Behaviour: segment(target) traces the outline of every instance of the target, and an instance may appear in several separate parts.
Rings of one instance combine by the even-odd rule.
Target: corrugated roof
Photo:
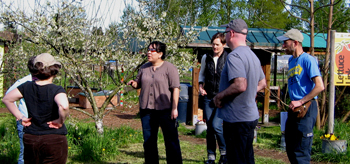
[[[275,48],[279,48],[279,50],[282,46],[282,42],[276,39],[277,36],[283,35],[286,32],[284,31],[279,30],[275,29],[257,28],[249,28],[248,31],[247,40],[247,44],[251,46],[258,47],[264,47],[267,49]],[[210,44],[211,37],[216,33],[219,32],[224,32],[226,28],[224,27],[217,27],[211,26],[207,27],[197,26],[192,27],[190,26],[181,26],[182,29],[185,35],[190,29],[191,29],[199,33],[197,39],[189,44],[190,47],[211,47]],[[326,48],[326,42],[327,34],[320,33],[315,36],[315,48]],[[310,47],[310,38],[307,34],[303,33],[304,39],[303,43],[303,47]]]

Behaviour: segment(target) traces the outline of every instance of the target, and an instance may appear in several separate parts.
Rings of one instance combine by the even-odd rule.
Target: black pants
[[[25,164],[47,164],[51,163],[60,164],[65,164],[67,159],[68,150],[68,146],[66,136],[64,135],[53,134],[43,135],[38,135],[24,134],[23,138],[24,148],[24,160]]]
[[[230,164],[254,164],[255,162],[254,157],[253,144],[254,134],[254,130],[257,126],[258,120],[254,120],[256,121],[244,122],[234,122],[236,123],[223,122],[223,131],[226,144],[227,162]]]
[[[182,164],[182,159],[179,141],[178,136],[177,125],[177,121],[171,119],[171,109],[165,110],[141,109],[140,113],[142,125],[144,144],[143,143],[144,148],[145,164],[158,164],[159,162],[158,149],[157,145],[158,133],[159,127],[161,127],[163,133],[166,151],[166,158],[167,164]]]

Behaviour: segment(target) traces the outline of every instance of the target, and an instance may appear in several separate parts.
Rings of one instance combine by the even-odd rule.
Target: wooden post
[[[192,121],[192,125],[196,125],[195,124],[198,118],[198,107],[199,89],[199,84],[198,80],[199,74],[200,69],[196,67],[198,64],[197,62],[197,65],[193,67],[192,72],[192,116],[191,114]]]
[[[264,101],[264,109],[262,117],[262,121],[264,124],[269,122],[269,108],[270,94],[270,90],[266,89],[263,90],[265,90]],[[265,87],[270,88],[270,77],[271,67],[270,63],[269,63],[265,65],[264,69],[266,81],[267,86]]]

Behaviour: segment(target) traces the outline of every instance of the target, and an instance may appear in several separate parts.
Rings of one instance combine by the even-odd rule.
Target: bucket
[[[288,112],[280,112],[280,120],[281,128],[282,134],[285,130],[285,127],[286,121],[288,117]]]
[[[200,135],[203,131],[207,130],[207,125],[204,123],[199,122],[199,124],[198,122],[195,126],[195,135]]]
[[[347,141],[345,140],[322,140],[322,153],[336,153],[336,154],[345,152],[347,148]]]
[[[180,99],[178,103],[178,118],[176,118],[180,121],[178,122],[186,123],[187,113],[188,99],[182,100]]]

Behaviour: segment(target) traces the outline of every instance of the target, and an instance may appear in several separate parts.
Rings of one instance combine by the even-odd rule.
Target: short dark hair
[[[34,65],[35,71],[31,74],[41,80],[44,80],[49,78],[58,74],[61,67],[59,64],[55,64],[47,67],[44,67],[42,62],[38,62]]]
[[[34,66],[34,61],[36,57],[37,56],[34,56],[30,57],[28,61],[27,66],[31,74],[34,74],[32,73],[37,71],[35,67]]]
[[[219,32],[217,33],[212,36],[211,42],[212,44],[214,40],[218,38],[219,38],[222,44],[226,44],[226,42],[225,35],[222,33]]]
[[[159,41],[154,41],[150,43],[147,48],[152,45],[156,50],[158,52],[162,52],[163,54],[161,57],[162,60],[164,60],[166,56],[166,44]]]

